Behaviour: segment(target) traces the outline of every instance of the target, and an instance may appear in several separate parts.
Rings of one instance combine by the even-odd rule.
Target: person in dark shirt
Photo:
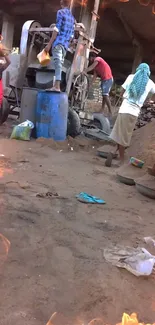
[[[64,59],[66,55],[69,45],[70,42],[74,35],[75,20],[70,10],[70,4],[71,0],[61,0],[60,2],[62,9],[57,12],[57,16],[56,25],[51,38],[49,42],[45,48],[45,51],[49,53],[52,48],[52,55],[54,60],[55,72],[55,83],[52,89],[51,90],[60,92],[60,86],[62,70],[62,64],[64,63]]]
[[[3,71],[7,69],[11,62],[10,61],[9,57],[6,55],[5,54],[3,50],[4,49],[0,49],[0,107],[1,109],[3,98],[3,90],[2,77]]]

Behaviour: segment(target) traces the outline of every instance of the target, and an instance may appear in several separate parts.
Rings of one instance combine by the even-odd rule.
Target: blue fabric
[[[87,203],[96,204],[105,204],[106,202],[104,200],[94,196],[88,194],[84,192],[82,192],[76,196],[79,201]]]
[[[128,87],[127,89],[129,96],[129,101],[135,100],[139,100],[140,98],[143,94],[145,92],[146,86],[149,80],[150,74],[150,70],[149,66],[145,63],[143,63],[139,65],[137,69],[133,79],[131,83]]]
[[[56,27],[58,31],[58,34],[56,39],[53,44],[53,48],[57,45],[61,45],[67,50],[71,39],[74,35],[74,30],[75,20],[69,8],[66,8],[59,10],[57,13]]]
[[[102,92],[102,96],[109,96],[109,94],[113,84],[113,79],[112,78],[107,80],[102,80],[101,85]]]

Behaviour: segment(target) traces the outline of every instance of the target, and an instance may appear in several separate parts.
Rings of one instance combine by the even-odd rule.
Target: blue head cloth
[[[129,95],[129,100],[133,100],[135,101],[140,99],[140,98],[143,94],[145,92],[146,86],[149,80],[150,74],[151,74],[149,65],[145,63],[141,63],[136,70],[136,72],[132,81],[127,90]]]

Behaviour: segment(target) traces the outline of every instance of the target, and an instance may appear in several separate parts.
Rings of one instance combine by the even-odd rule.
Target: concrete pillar
[[[14,29],[14,23],[12,17],[4,13],[3,16],[2,30],[3,42],[5,46],[9,49],[12,49],[13,45]]]
[[[89,34],[91,22],[92,15],[91,12],[89,3],[88,1],[87,6],[83,7],[82,13],[81,16],[81,20],[80,23],[81,21],[84,25],[86,29],[86,33]]]
[[[141,46],[139,45],[140,46],[136,46],[135,50],[135,54],[133,63],[132,67],[132,71],[133,75],[135,73],[137,68],[139,65],[140,64],[142,63],[143,55],[143,50]]]
[[[91,24],[90,28],[90,32],[89,36],[92,43],[94,43],[96,35],[98,21],[99,17],[98,13],[100,2],[100,0],[95,0],[94,2],[94,6],[92,14]]]

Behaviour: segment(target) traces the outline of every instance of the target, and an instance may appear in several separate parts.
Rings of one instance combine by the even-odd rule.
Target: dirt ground
[[[133,247],[144,246],[143,237],[155,235],[155,206],[154,201],[141,196],[134,187],[129,187],[119,183],[116,178],[117,166],[110,169],[104,167],[104,159],[96,157],[95,144],[88,151],[81,147],[79,151],[73,150],[53,149],[35,141],[23,142],[5,139],[10,131],[10,127],[6,125],[1,128],[0,151],[0,231],[11,243],[9,254],[6,260],[0,268],[0,324],[7,325],[44,325],[55,311],[59,313],[53,324],[85,324],[95,317],[101,317],[104,324],[115,324],[120,321],[123,312],[137,312],[142,321],[153,323],[155,319],[155,291],[153,275],[146,279],[142,278],[137,278],[127,271],[115,267],[104,261],[103,250],[107,246],[120,244]],[[106,205],[101,206],[84,204],[77,201],[76,196],[82,190],[106,200]],[[49,192],[59,196],[40,197],[36,194]]]

